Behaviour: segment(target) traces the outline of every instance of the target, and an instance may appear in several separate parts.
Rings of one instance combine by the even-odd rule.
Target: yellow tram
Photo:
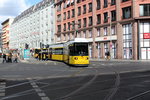
[[[73,40],[67,41],[69,42],[55,44],[49,45],[49,48],[45,49],[41,49],[39,53],[38,52],[38,56],[39,60],[46,60],[44,59],[49,60],[47,59],[52,60],[63,61],[68,64],[70,65],[79,66],[88,66],[89,64],[89,63],[88,42],[85,38],[76,38]]]
[[[63,59],[65,63],[72,65],[79,66],[88,66],[89,64],[88,48],[88,41],[84,38],[76,38],[73,40],[69,41],[64,44],[64,51],[63,56],[64,54],[64,59]]]
[[[63,61],[63,49],[64,47],[62,43],[58,44],[50,45],[49,48],[49,52],[48,55],[49,53],[49,57],[52,61],[53,60]]]
[[[70,65],[81,66],[88,66],[89,64],[88,48],[88,41],[84,38],[76,38],[73,40],[71,40],[65,43],[61,44],[57,44],[51,45],[49,49],[50,53],[49,52],[50,58],[50,59],[54,60],[63,61],[68,64]]]

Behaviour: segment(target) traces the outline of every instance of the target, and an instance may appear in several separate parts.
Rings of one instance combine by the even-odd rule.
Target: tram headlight
[[[78,60],[78,58],[76,57],[73,59]]]

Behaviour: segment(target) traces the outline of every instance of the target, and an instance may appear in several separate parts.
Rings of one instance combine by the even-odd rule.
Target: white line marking
[[[5,96],[5,92],[6,82],[0,82],[0,98]]]
[[[32,86],[39,96],[40,98],[41,96],[41,100],[50,100],[49,97],[47,97],[45,93],[39,88],[41,87],[37,87],[39,86],[35,83],[37,82],[32,81],[34,80],[29,79],[31,86]]]

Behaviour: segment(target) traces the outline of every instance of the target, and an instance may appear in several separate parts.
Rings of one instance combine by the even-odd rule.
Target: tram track
[[[87,82],[77,89],[66,95],[65,96],[54,99],[55,100],[66,100],[77,93],[86,88],[91,84],[92,84],[97,77],[98,74],[96,68],[95,70],[95,75],[93,75],[93,77]]]
[[[115,69],[113,66],[110,66],[106,68],[109,69],[109,70],[114,72],[116,79],[115,78],[115,83],[112,87],[114,88],[111,88],[109,92],[104,99],[105,100],[112,100],[113,96],[116,94],[120,84],[120,73],[116,70]]]

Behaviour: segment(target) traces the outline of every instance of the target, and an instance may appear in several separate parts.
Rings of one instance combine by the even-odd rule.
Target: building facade
[[[1,29],[0,30],[0,51],[2,51],[2,33],[3,33]]]
[[[2,50],[5,51],[9,50],[10,34],[10,26],[14,19],[12,18],[10,18],[1,23],[2,27],[1,36],[2,46]]]
[[[76,37],[82,37],[86,38],[89,42],[89,53],[91,58],[95,58],[104,59],[105,57],[105,53],[106,51],[110,51],[112,59],[131,59],[138,60],[136,59],[150,60],[150,1],[148,0],[55,0],[56,12],[56,29],[55,38],[57,43],[67,41]]]
[[[23,12],[14,19],[14,21],[11,26],[11,34],[10,32],[11,37],[10,39],[11,41],[9,47],[10,45],[10,49],[22,49],[26,48],[30,49],[39,48],[43,48],[54,42],[54,38],[55,28],[55,18],[54,1],[52,0],[44,0],[34,5]]]

